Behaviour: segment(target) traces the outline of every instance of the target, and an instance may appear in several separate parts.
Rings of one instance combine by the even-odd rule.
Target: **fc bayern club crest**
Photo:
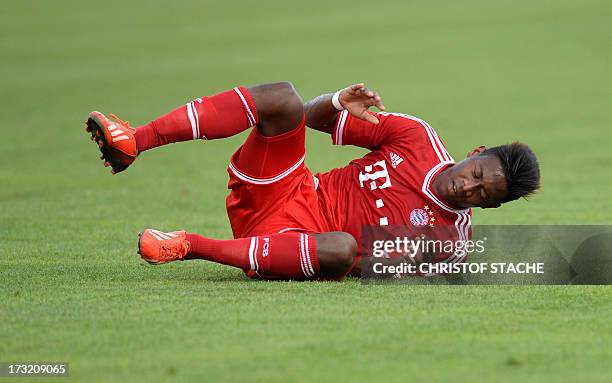
[[[418,227],[422,227],[427,225],[432,226],[435,219],[431,210],[426,204],[423,209],[417,208],[412,210],[410,214],[410,220],[411,224]]]
[[[416,208],[418,209],[413,209],[410,214],[410,221],[414,226],[418,226],[420,227],[425,226],[428,224],[429,220],[429,216],[425,210]]]

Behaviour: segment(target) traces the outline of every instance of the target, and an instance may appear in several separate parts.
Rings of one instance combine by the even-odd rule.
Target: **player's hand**
[[[379,120],[373,115],[368,112],[369,108],[373,106],[377,107],[382,112],[385,108],[379,94],[366,88],[363,82],[358,84],[352,85],[342,90],[339,95],[339,100],[342,106],[352,115],[363,120],[369,121],[374,124],[378,124]]]

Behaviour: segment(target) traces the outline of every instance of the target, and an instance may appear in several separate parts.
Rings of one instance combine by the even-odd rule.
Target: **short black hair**
[[[538,162],[534,153],[528,145],[518,142],[513,143],[490,148],[482,152],[480,155],[494,155],[500,160],[507,184],[507,193],[504,199],[500,203],[512,201],[522,197],[524,198],[531,195],[540,188],[540,171]]]

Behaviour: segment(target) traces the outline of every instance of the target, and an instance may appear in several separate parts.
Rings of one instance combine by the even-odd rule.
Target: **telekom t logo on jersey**
[[[386,160],[381,160],[371,165],[367,165],[364,169],[367,173],[360,172],[359,177],[360,186],[364,188],[364,182],[370,181],[369,184],[371,190],[379,189],[383,189],[387,188],[391,186],[391,180],[388,173],[387,169]]]

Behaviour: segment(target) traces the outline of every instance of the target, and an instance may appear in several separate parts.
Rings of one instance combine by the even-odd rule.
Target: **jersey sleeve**
[[[338,114],[332,136],[332,142],[336,145],[352,145],[372,150],[376,150],[385,145],[402,141],[410,141],[413,136],[422,134],[416,130],[422,129],[418,122],[389,113],[382,112],[376,113],[371,113],[379,119],[379,124],[375,124],[352,116],[345,110]]]

